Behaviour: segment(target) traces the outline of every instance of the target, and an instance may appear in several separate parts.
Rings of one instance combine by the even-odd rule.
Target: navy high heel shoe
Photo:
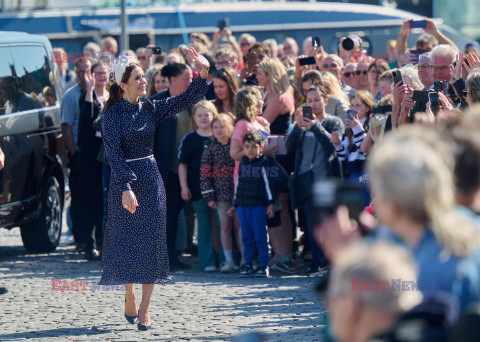
[[[152,327],[151,325],[142,324],[138,323],[137,326],[139,331],[145,331],[153,328]],[[139,315],[139,310],[138,312],[138,317]]]
[[[136,316],[129,316],[125,314],[124,315],[125,317],[130,324],[134,324],[138,323],[138,315]],[[126,297],[125,299],[125,304],[126,302]]]

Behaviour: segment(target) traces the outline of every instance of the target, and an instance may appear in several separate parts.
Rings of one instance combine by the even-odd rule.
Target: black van
[[[52,48],[48,39],[42,36],[15,32],[0,32],[0,146],[5,156],[5,166],[0,172],[0,227],[9,228],[20,226],[22,239],[26,249],[33,252],[47,252],[55,250],[59,243],[62,227],[62,218],[65,194],[66,168],[66,151],[60,129],[60,102],[63,95],[57,65],[52,62]]]

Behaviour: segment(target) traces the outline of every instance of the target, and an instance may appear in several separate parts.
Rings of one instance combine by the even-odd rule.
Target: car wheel
[[[58,182],[55,177],[50,176],[47,181],[41,200],[41,212],[39,218],[35,221],[21,226],[21,234],[24,246],[28,251],[35,252],[50,252],[56,249],[60,240],[62,224],[63,202],[62,193]]]

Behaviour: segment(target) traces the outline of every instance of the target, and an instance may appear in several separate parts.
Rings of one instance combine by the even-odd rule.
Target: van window
[[[4,79],[12,76],[13,64],[13,59],[11,55],[9,47],[3,46],[5,47],[0,47],[0,114],[5,114],[5,111],[9,94],[9,88],[7,84],[9,82],[3,82]]]
[[[56,99],[54,86],[50,80],[53,79],[53,73],[50,67],[48,54],[44,47],[39,45],[31,46],[14,46],[10,47],[13,59],[15,61],[13,75],[15,79],[17,88],[15,92],[17,100],[11,107],[11,113],[43,107],[52,106],[56,104]]]

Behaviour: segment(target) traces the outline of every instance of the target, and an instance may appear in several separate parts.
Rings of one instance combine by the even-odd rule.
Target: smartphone
[[[437,92],[429,92],[428,95],[429,100],[430,104],[430,107],[434,115],[436,116],[439,109],[439,97]]]
[[[154,47],[153,49],[152,47],[153,54],[161,54],[162,52],[162,48],[160,47]]]
[[[303,117],[308,119],[313,120],[313,116],[312,107],[310,106],[303,106],[302,109]]]
[[[357,113],[355,109],[351,109],[347,110],[346,114],[346,118],[350,120],[352,120],[354,116],[355,118],[357,115]]]
[[[268,139],[268,144],[272,146],[277,146],[278,148],[278,155],[285,155],[287,154],[287,150],[286,146],[285,137],[281,136],[269,136]]]
[[[411,22],[410,20],[410,28],[426,28],[427,26],[427,21],[425,20],[420,20],[416,21],[412,20]]]
[[[403,83],[403,79],[401,73],[401,71],[399,70],[394,70],[392,73],[394,81],[394,85],[395,85],[399,82],[401,82],[402,85]]]
[[[246,62],[248,69],[252,70],[253,68],[257,63],[257,58],[255,53],[254,52],[250,52],[247,54],[246,61]]]
[[[442,81],[435,81],[434,84],[433,88],[435,92],[441,92],[443,90],[443,86]]]
[[[300,58],[299,61],[300,66],[308,65],[312,65],[316,64],[316,62],[315,57],[303,57],[305,58]]]
[[[321,46],[321,44],[320,37],[312,37],[312,47],[317,48]]]
[[[425,90],[414,90],[412,99],[417,102],[426,103],[430,100],[429,99],[428,92]]]
[[[445,80],[444,83],[444,94],[447,96],[449,96],[449,84],[447,80]]]
[[[230,22],[229,18],[224,18],[224,19],[218,22],[218,26],[219,30],[221,30],[225,28],[225,27],[229,27],[230,26]]]

